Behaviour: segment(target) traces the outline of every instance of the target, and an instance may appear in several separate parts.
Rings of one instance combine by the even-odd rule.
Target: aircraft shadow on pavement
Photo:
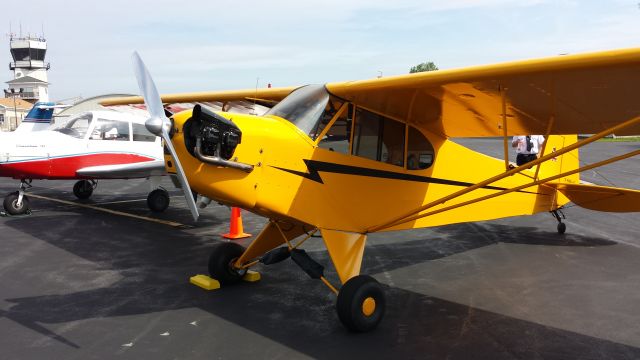
[[[501,359],[542,357],[549,358],[639,358],[640,349],[526,321],[394,287],[387,287],[387,314],[377,330],[367,334],[350,334],[340,324],[334,310],[335,298],[321,283],[312,281],[290,261],[259,269],[264,277],[258,284],[242,284],[208,293],[187,283],[188,277],[205,271],[208,252],[212,244],[211,238],[195,237],[181,230],[169,231],[164,227],[140,222],[133,219],[121,219],[118,227],[130,230],[116,235],[111,230],[113,225],[100,219],[83,216],[65,216],[37,216],[38,226],[33,226],[33,219],[21,218],[9,220],[5,224],[95,264],[101,269],[116,270],[122,279],[109,286],[95,289],[74,291],[64,294],[5,299],[14,304],[0,314],[42,335],[79,349],[89,346],[63,338],[40,324],[58,324],[87,319],[154,313],[189,308],[198,308],[314,358],[357,357],[392,358],[421,358],[425,356],[456,358]],[[446,237],[434,239],[418,239],[396,244],[373,245],[367,248],[363,273],[375,273],[447,256],[496,243],[497,239],[469,235],[467,229],[450,226],[439,230],[448,233]],[[500,241],[516,241],[519,231],[530,235],[532,230],[490,225],[496,231],[513,232],[509,236],[500,235]],[[575,236],[570,246],[594,246],[594,239]],[[327,264],[326,252],[311,252],[320,263]],[[536,245],[551,234],[544,232],[536,236],[533,230]],[[224,336],[207,332],[205,327],[202,337]],[[331,268],[328,275],[335,280],[336,276]]]
[[[77,199],[71,191],[45,188],[34,186],[32,192],[38,195],[82,205],[94,206],[102,209],[116,211],[131,215],[147,217],[155,219],[181,223],[188,227],[195,227],[212,229],[219,225],[216,231],[220,233],[228,231],[228,222],[231,210],[227,212],[217,209],[220,205],[214,203],[204,210],[200,210],[200,217],[196,225],[194,224],[181,191],[173,189],[168,191],[171,197],[169,207],[163,212],[159,213],[149,210],[146,199],[148,193],[140,193],[139,190],[116,194],[110,189],[101,189],[102,193],[93,194],[89,199]],[[78,206],[38,198],[31,196],[30,201],[33,212],[37,214],[49,211],[65,211],[82,214],[87,212]],[[259,217],[255,222],[259,227],[267,221]],[[0,187],[0,193],[5,195],[14,191],[1,191],[5,188]],[[252,218],[246,219],[247,225],[251,226]]]
[[[448,238],[461,239],[467,239],[471,241],[486,241],[490,243],[505,243],[529,245],[558,246],[570,246],[587,247],[617,245],[617,242],[601,238],[581,235],[571,233],[570,226],[566,234],[558,234],[556,230],[556,222],[549,221],[548,230],[543,230],[539,227],[506,225],[491,223],[468,223],[438,227],[433,230],[440,234],[446,234]]]

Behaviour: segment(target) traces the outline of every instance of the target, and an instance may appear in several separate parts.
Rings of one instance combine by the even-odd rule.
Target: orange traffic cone
[[[231,217],[230,222],[230,229],[229,233],[221,235],[225,238],[230,239],[237,239],[244,238],[252,236],[252,234],[244,233],[243,229],[242,220],[241,216],[240,209],[236,207],[232,207]]]

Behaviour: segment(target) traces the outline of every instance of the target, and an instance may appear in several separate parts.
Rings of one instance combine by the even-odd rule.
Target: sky
[[[78,96],[87,97],[109,93],[138,93],[131,63],[131,52],[138,51],[152,74],[160,93],[169,93],[266,87],[269,82],[275,87],[363,79],[407,73],[412,66],[429,60],[444,69],[574,53],[633,47],[640,47],[640,5],[639,1],[615,0],[572,1],[568,0],[411,0],[239,1],[113,0],[97,2],[84,0],[53,1],[32,0],[28,2],[8,1],[0,15],[4,36],[0,44],[0,58],[6,64],[12,61],[9,51],[9,32],[45,36],[48,46],[46,61],[51,62],[49,94],[52,100],[61,100]],[[0,78],[4,83],[14,77],[6,65]]]

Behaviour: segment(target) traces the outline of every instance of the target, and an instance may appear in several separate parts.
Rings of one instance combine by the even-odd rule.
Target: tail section
[[[558,192],[568,198],[577,205],[592,210],[610,212],[640,212],[640,191],[630,189],[584,184],[555,183],[550,185],[556,188]]]
[[[581,207],[597,211],[614,212],[640,212],[640,191],[637,190],[580,183],[579,172],[553,181],[546,184],[556,190],[555,208],[561,206],[570,201]],[[578,150],[576,149],[563,155],[552,161],[545,162],[541,166],[539,178],[542,179],[579,168]],[[545,150],[545,155],[577,142],[577,135],[555,135],[549,137]]]
[[[45,130],[51,125],[53,117],[54,108],[58,107],[52,102],[37,102],[32,108],[15,131],[16,132],[29,132]]]
[[[546,178],[577,169],[579,166],[579,160],[578,149],[574,150],[554,158],[541,164],[539,175],[540,180]],[[577,142],[577,135],[550,135],[546,141],[544,151],[544,156],[560,150]],[[579,172],[575,174],[560,178],[554,181],[554,183],[565,183],[576,184],[580,183],[580,177]]]
[[[578,148],[540,164],[539,179],[544,179],[579,168],[579,159]],[[577,135],[550,135],[546,141],[544,151],[544,155],[551,154],[577,142]],[[556,196],[554,208],[559,207],[571,201],[563,192],[557,191],[557,185],[564,184],[580,184],[580,173],[575,174],[562,177],[547,184],[556,187]]]

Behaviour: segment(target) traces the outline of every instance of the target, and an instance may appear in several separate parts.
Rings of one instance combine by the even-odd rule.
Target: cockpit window
[[[296,125],[299,129],[313,138],[319,134],[319,124],[324,118],[325,111],[330,108],[329,103],[330,96],[323,85],[308,85],[297,89],[290,94],[264,115],[274,115],[289,121]]]
[[[402,167],[404,166],[404,152],[405,130],[405,124],[399,122],[386,117],[366,110],[361,108],[356,108],[355,125],[352,154],[362,157],[383,162]]]
[[[133,141],[152,142],[156,141],[156,136],[148,131],[145,126],[146,125],[142,124],[132,123],[133,133]]]
[[[408,143],[407,166],[408,170],[419,170],[426,169],[432,165],[434,160],[434,150],[432,145],[426,137],[417,129],[410,125],[408,133]]]
[[[130,141],[129,121],[112,120],[97,118],[95,127],[90,137],[91,140],[107,140]]]
[[[345,154],[349,154],[349,144],[351,136],[353,106],[350,104],[346,104],[337,118],[331,127],[322,137],[318,143],[318,147]],[[322,130],[318,133],[322,135]],[[327,126],[324,124],[323,128]]]
[[[330,122],[333,118],[338,112],[344,103],[345,102],[340,99],[331,95],[323,113],[321,117],[309,134],[310,137],[315,140],[320,136],[325,128]]]
[[[68,122],[53,130],[76,138],[83,139],[85,136],[92,122],[92,113],[87,113],[79,116],[75,118],[71,119]]]

